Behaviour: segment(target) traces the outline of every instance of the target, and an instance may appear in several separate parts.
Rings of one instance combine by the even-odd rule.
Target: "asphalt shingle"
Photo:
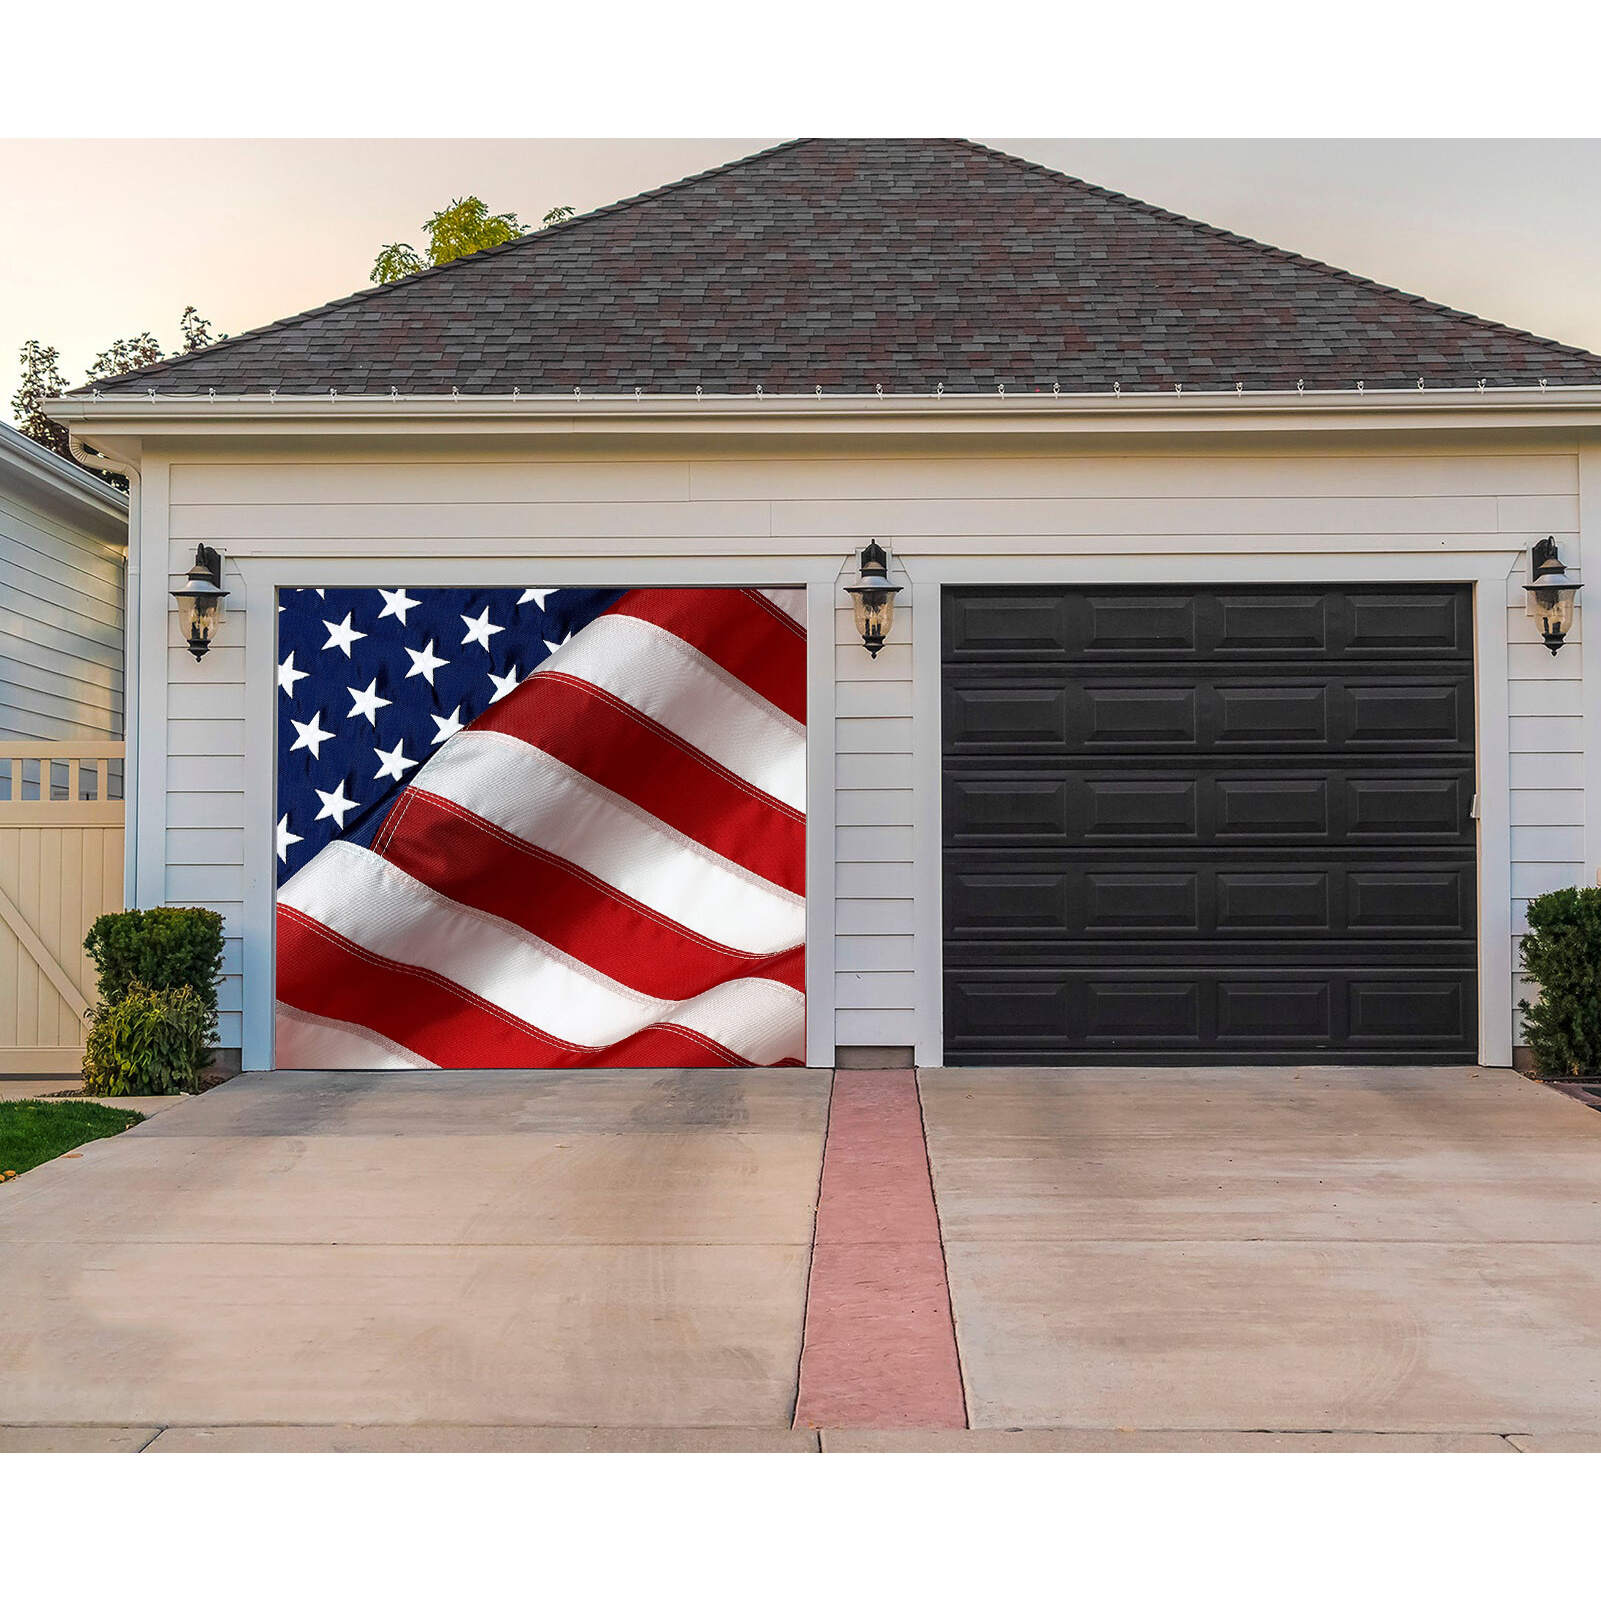
[[[1378,388],[1601,383],[1601,357],[1461,313],[965,141],[801,139],[397,283],[370,290],[98,386],[102,393],[154,388],[159,394],[341,393],[484,394],[606,392],[800,393],[947,390],[1138,391],[1185,387],[1265,390]]]

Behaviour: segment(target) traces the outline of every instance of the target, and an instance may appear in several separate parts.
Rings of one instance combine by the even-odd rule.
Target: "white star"
[[[406,674],[407,678],[420,675],[425,677],[431,687],[434,682],[434,673],[438,668],[448,664],[447,659],[434,655],[434,642],[431,638],[420,652],[404,646],[413,664]]]
[[[545,600],[549,595],[555,592],[555,588],[528,588],[523,590],[516,603],[519,607],[530,600],[543,610]]]
[[[462,729],[460,717],[461,708],[459,705],[446,719],[435,714],[430,714],[439,731],[430,743],[437,746]]]
[[[368,637],[352,627],[352,613],[347,613],[346,618],[338,625],[324,621],[323,626],[328,630],[329,636],[322,649],[338,647],[349,660],[351,653],[351,646],[355,640]]]
[[[488,651],[490,647],[490,636],[506,630],[500,625],[495,625],[489,622],[489,608],[486,606],[478,618],[474,619],[466,614],[461,614],[463,622],[468,625],[466,634],[462,642],[464,646],[475,642],[480,644]]]
[[[291,746],[291,750],[305,748],[311,750],[313,761],[320,757],[320,744],[336,737],[332,733],[321,730],[320,723],[320,711],[317,711],[309,722],[304,723],[291,719],[292,725],[297,732],[297,738]]]
[[[346,687],[353,700],[353,706],[347,713],[347,719],[358,715],[366,717],[370,725],[375,727],[377,708],[393,704],[390,700],[380,697],[376,691],[376,676],[364,691]]]
[[[416,761],[405,757],[403,751],[403,740],[399,740],[392,750],[386,752],[382,748],[374,747],[374,754],[379,757],[381,766],[374,778],[378,779],[391,778],[402,781],[406,769],[418,765]]]
[[[295,684],[300,680],[311,675],[295,668],[295,652],[291,651],[286,659],[277,669],[277,682],[279,687],[292,698],[294,693]]]
[[[325,590],[322,588],[318,588],[314,591],[319,598],[325,598]]]
[[[317,815],[317,820],[331,818],[335,823],[335,827],[342,830],[345,812],[356,808],[357,803],[345,797],[345,781],[342,780],[334,791],[326,792],[319,790],[315,792],[324,805]]]
[[[405,588],[399,588],[392,591],[380,588],[379,593],[384,599],[384,605],[379,615],[379,620],[391,616],[396,617],[404,627],[410,609],[417,607],[422,603],[409,598]]]
[[[513,662],[507,674],[503,676],[489,672],[488,677],[496,687],[491,699],[491,704],[497,702],[512,691],[518,685],[517,666]]]
[[[303,837],[295,835],[289,831],[287,813],[279,819],[276,830],[276,852],[279,860],[284,863],[287,859],[287,852],[290,845],[301,842]]]

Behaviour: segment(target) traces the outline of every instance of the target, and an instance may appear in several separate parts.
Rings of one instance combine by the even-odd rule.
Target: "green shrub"
[[[1521,939],[1521,959],[1528,975],[1539,987],[1538,1000],[1518,1002],[1525,1021],[1525,1037],[1539,1072],[1546,1075],[1588,1076],[1601,1074],[1601,887],[1564,888],[1535,897],[1528,905],[1529,933]]]
[[[201,908],[156,908],[103,914],[94,921],[83,944],[99,971],[99,994],[102,1004],[119,1001],[135,982],[155,991],[189,986],[207,1011],[208,1021],[204,1036],[210,1044],[216,1044],[217,985],[222,968],[223,921],[219,913]]]
[[[85,1051],[83,1078],[86,1093],[98,1095],[153,1095],[195,1091],[210,1055],[206,1038],[213,1015],[191,986],[154,989],[135,980],[117,1000],[101,1002],[87,1013],[91,1025]]]

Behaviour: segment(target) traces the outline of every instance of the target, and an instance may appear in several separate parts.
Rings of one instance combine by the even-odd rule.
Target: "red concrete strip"
[[[845,1426],[966,1428],[966,1417],[945,1267],[914,1071],[835,1073],[826,1140],[806,1314],[795,1424],[804,1428]]]

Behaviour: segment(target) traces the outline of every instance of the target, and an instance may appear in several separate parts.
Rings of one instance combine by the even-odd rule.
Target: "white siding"
[[[89,532],[0,484],[0,739],[80,740],[121,736],[123,711],[123,556],[98,533]],[[101,528],[107,519],[97,516],[92,521]]]
[[[478,573],[478,582],[540,582],[542,562],[593,558],[618,582],[675,581],[637,565],[663,557],[685,562],[689,583],[697,560],[778,558],[791,581],[833,579],[870,534],[889,543],[908,588],[893,641],[874,662],[856,645],[844,596],[836,588],[834,998],[837,1046],[911,1046],[920,1036],[914,954],[921,926],[938,928],[937,904],[919,905],[914,844],[914,670],[937,645],[938,616],[913,616],[910,584],[923,564],[971,558],[970,579],[1027,580],[1039,558],[1083,554],[1113,564],[1129,553],[1221,562],[1252,556],[1261,575],[1293,579],[1305,553],[1342,553],[1347,577],[1364,578],[1370,553],[1476,553],[1506,575],[1483,599],[1507,607],[1513,914],[1539,889],[1583,879],[1584,769],[1579,649],[1551,658],[1522,614],[1520,552],[1544,532],[1576,547],[1579,496],[1576,450],[1544,447],[1242,449],[1224,449],[983,452],[806,450],[675,455],[669,447],[554,460],[435,447],[418,459],[191,460],[146,475],[146,490],[170,484],[148,524],[160,546],[146,574],[185,571],[197,539],[219,545],[251,584],[294,562],[294,582],[426,582],[429,560],[516,564]],[[265,799],[244,794],[247,744],[272,734],[245,726],[244,618],[236,613],[220,646],[196,665],[169,634],[166,682],[145,703],[161,719],[167,794],[157,818],[140,820],[168,898],[218,906],[236,934],[245,888],[243,831]],[[239,1005],[241,950],[231,939],[225,1006]],[[229,1010],[224,1040],[240,1038],[239,1013]],[[1483,953],[1508,972],[1511,950]]]
[[[1530,898],[1550,890],[1585,883],[1585,733],[1582,671],[1583,595],[1571,638],[1554,657],[1540,640],[1538,626],[1527,614],[1523,586],[1530,578],[1524,562],[1508,578],[1509,721],[1513,952],[1514,994],[1520,997],[1529,992],[1517,952],[1518,938],[1528,930],[1527,909]],[[1577,519],[1531,529],[1530,540],[1554,534],[1572,574],[1579,578]],[[1514,1019],[1517,1040],[1523,1039],[1521,1016]]]
[[[913,878],[912,656],[918,632],[909,586],[897,560],[895,578],[904,585],[891,640],[874,659],[867,655],[855,630],[849,599],[837,584],[833,625],[836,644],[835,993],[836,1047],[911,1047],[916,1039],[912,934],[917,914]]]

